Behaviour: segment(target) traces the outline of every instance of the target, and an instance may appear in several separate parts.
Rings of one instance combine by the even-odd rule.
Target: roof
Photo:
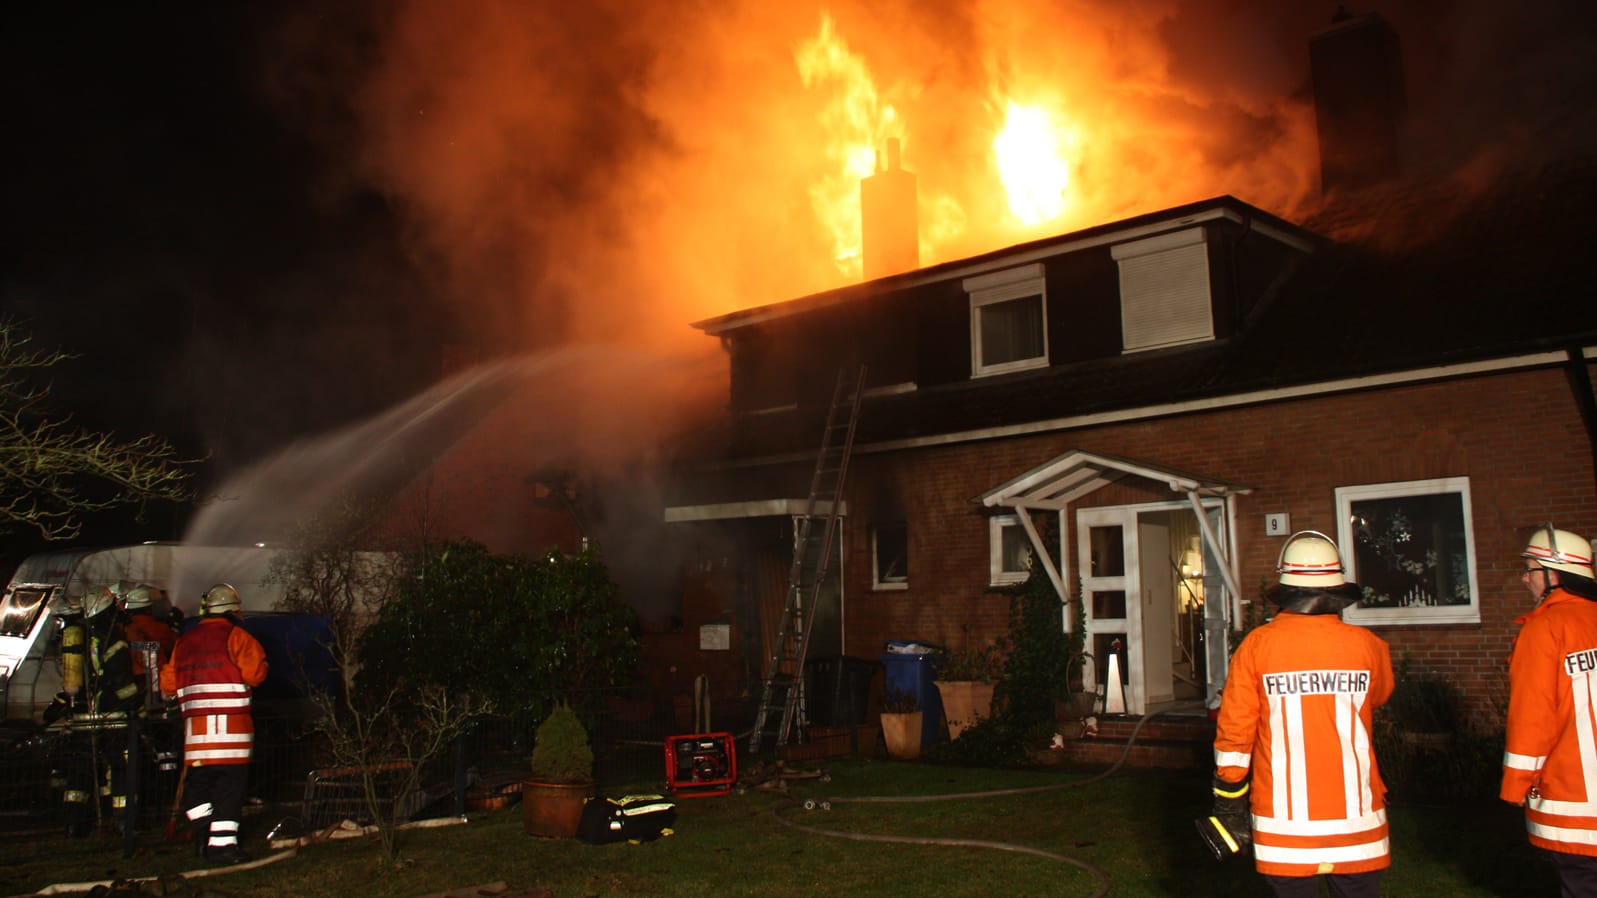
[[[1597,204],[1597,160],[1586,159],[1531,171],[1503,172],[1470,192],[1454,180],[1396,185],[1336,199],[1309,222],[1340,237],[1312,253],[1276,294],[1231,338],[924,388],[870,400],[858,424],[857,447],[886,446],[951,434],[972,438],[995,429],[1126,414],[1135,409],[1201,409],[1230,396],[1275,395],[1330,382],[1352,387],[1397,372],[1433,369],[1444,376],[1489,368],[1492,360],[1516,357],[1538,364],[1558,364],[1570,355],[1597,350],[1597,303],[1590,300],[1589,223]],[[763,418],[759,428],[736,428],[733,456],[760,456],[809,445],[816,425],[804,414]],[[1009,252],[981,257],[989,265],[1014,264]],[[960,268],[953,264],[916,273],[925,276]],[[1126,222],[1093,231],[1122,233]],[[1222,197],[1217,209],[1236,202]]]

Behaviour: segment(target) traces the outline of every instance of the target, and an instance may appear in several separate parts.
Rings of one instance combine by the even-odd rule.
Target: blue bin
[[[943,711],[940,693],[935,684],[935,673],[941,665],[942,650],[925,642],[891,640],[886,643],[887,650],[880,657],[884,670],[884,696],[899,692],[914,695],[923,714],[922,748],[940,741],[943,734]],[[930,651],[923,654],[892,649],[920,646]]]

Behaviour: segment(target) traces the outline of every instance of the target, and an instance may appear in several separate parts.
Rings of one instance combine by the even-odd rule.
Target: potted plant
[[[593,753],[584,727],[567,703],[559,703],[537,729],[531,761],[532,775],[522,784],[524,828],[527,834],[555,838],[575,837],[584,804],[593,793]]]
[[[884,741],[889,756],[902,759],[914,759],[920,755],[923,732],[923,713],[920,708],[918,698],[909,691],[894,690],[884,697],[881,723]]]
[[[950,739],[957,739],[964,730],[990,714],[995,686],[1003,671],[1003,648],[1000,643],[977,649],[965,649],[946,652],[935,682],[941,698]]]

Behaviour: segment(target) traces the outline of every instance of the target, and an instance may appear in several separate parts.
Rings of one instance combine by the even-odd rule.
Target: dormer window
[[[1119,265],[1123,352],[1128,353],[1215,339],[1205,228],[1198,227],[1111,247],[1112,256]]]
[[[1041,367],[1048,365],[1046,307],[1046,293],[1043,269],[1039,263],[965,279],[962,285],[970,297],[971,327],[972,376],[977,377]]]

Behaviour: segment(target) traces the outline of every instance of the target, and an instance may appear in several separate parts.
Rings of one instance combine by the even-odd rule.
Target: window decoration
[[[1335,491],[1340,523],[1338,538],[1348,576],[1361,586],[1363,599],[1343,615],[1349,621],[1370,624],[1476,623],[1480,618],[1468,477],[1438,479],[1340,488]]]

